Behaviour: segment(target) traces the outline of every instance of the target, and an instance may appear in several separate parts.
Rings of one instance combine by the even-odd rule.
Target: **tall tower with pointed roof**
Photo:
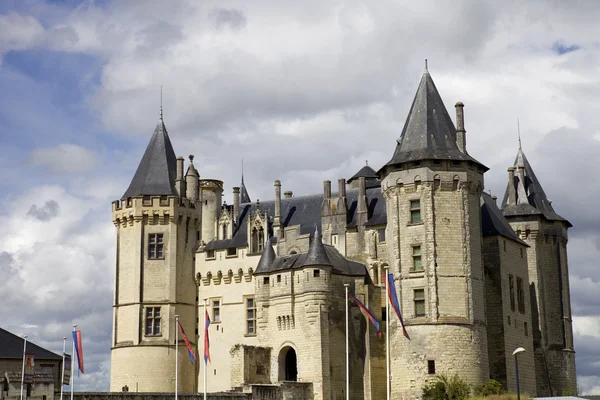
[[[117,246],[112,350],[111,355],[111,391],[121,391],[126,386],[130,391],[151,392],[172,392],[175,388],[175,346],[179,336],[175,320],[176,314],[194,347],[196,343],[194,334],[196,323],[196,286],[194,280],[194,251],[197,245],[201,214],[201,205],[198,193],[198,173],[191,164],[184,182],[183,173],[183,158],[176,158],[163,120],[161,116],[131,183],[121,199],[112,203],[112,218],[116,228]],[[195,388],[195,370],[188,360],[187,351],[182,341],[179,347],[179,391],[192,392]]]
[[[573,340],[567,255],[568,229],[572,226],[569,221],[557,214],[552,206],[521,147],[519,139],[519,147],[514,165],[508,168],[508,183],[502,206],[504,215],[518,235],[528,244],[527,255],[529,274],[529,288],[532,312],[532,328],[538,396],[558,396],[576,393],[577,389]]]
[[[392,159],[379,171],[387,213],[386,233],[390,271],[397,282],[398,296],[412,341],[404,338],[396,320],[391,320],[391,371],[394,377],[391,382],[393,392],[403,397],[421,396],[421,383],[434,371],[453,371],[473,383],[487,381],[489,375],[482,252],[480,199],[483,188],[483,173],[488,169],[468,154],[464,146],[463,103],[457,103],[457,127],[455,128],[429,72],[425,70]]]

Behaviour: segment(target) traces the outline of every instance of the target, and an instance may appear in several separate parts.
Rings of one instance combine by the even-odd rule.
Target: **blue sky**
[[[431,1],[338,2],[310,0],[301,2],[245,1],[55,1],[0,1],[0,193],[0,276],[9,277],[0,283],[0,318],[5,328],[57,352],[74,322],[83,330],[88,373],[81,377],[81,390],[108,390],[114,253],[114,233],[109,204],[125,191],[158,118],[160,85],[164,88],[165,121],[178,156],[193,153],[201,176],[221,179],[229,189],[239,183],[241,158],[245,160],[246,183],[252,198],[270,199],[275,178],[297,195],[320,192],[322,180],[351,176],[367,161],[376,169],[391,157],[427,58],[430,71],[451,115],[455,101],[464,101],[468,151],[487,166],[486,189],[501,198],[506,184],[506,168],[513,163],[517,148],[516,121],[519,117],[524,151],[557,211],[573,223],[568,244],[578,378],[583,391],[600,393],[600,273],[596,266],[600,251],[599,172],[600,133],[595,116],[600,105],[599,10],[595,1],[476,2],[459,0],[447,5]]]

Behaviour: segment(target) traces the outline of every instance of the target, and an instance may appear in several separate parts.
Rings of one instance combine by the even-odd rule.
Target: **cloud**
[[[31,205],[31,206],[26,215],[33,217],[41,221],[47,221],[59,215],[59,204],[53,200],[49,200],[45,202],[43,207],[39,208],[35,204]]]
[[[15,12],[10,12],[6,14],[0,14],[0,44],[0,62],[3,54],[9,51],[27,49],[40,44],[44,38],[44,29],[40,22],[34,17],[26,15],[22,15]]]
[[[48,148],[38,148],[33,150],[28,161],[37,167],[44,168],[54,173],[84,173],[95,167],[97,163],[97,159],[95,154],[86,148],[72,144],[61,144],[56,147]]]

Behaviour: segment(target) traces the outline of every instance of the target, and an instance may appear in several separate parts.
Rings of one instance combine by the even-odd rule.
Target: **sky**
[[[595,0],[465,1],[343,1],[313,0],[193,1],[177,0],[83,1],[3,0],[0,4],[0,222],[0,325],[60,354],[63,339],[76,323],[83,334],[86,370],[77,383],[77,390],[109,390],[115,239],[110,203],[124,194],[158,120],[162,85],[165,122],[178,157],[193,154],[201,177],[224,180],[227,202],[231,204],[231,187],[239,185],[243,158],[245,182],[252,199],[272,199],[274,179],[296,195],[321,192],[323,181],[350,177],[367,162],[376,170],[390,160],[424,69],[424,59],[451,116],[457,101],[464,102],[468,152],[491,169],[485,175],[485,189],[501,199],[518,146],[517,123],[519,119],[523,149],[556,211],[575,226],[570,229],[568,246],[578,384],[583,392],[600,394],[600,240],[600,209],[596,204],[600,194],[600,129],[595,121],[600,105],[600,8]]]

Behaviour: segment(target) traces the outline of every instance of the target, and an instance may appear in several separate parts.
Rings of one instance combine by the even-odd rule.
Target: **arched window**
[[[261,253],[264,247],[264,231],[262,227],[261,226],[258,232],[258,251]]]

